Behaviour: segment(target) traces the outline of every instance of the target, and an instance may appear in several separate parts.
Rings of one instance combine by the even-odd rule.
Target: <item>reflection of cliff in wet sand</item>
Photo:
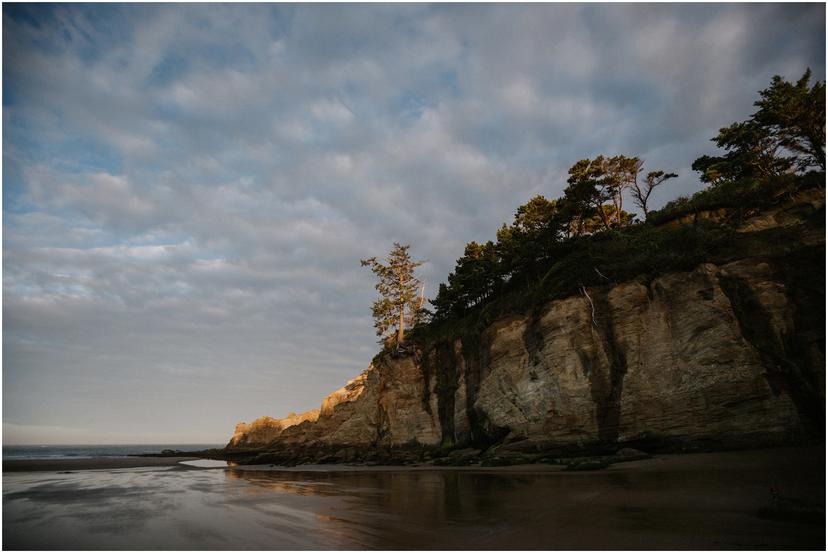
[[[103,471],[81,471],[68,474],[14,473],[4,475],[4,544],[5,548],[288,549],[436,548],[445,549],[606,549],[735,549],[824,548],[824,524],[760,518],[760,510],[771,505],[770,490],[824,512],[824,450],[783,448],[757,451],[664,456],[614,465],[600,472],[571,472],[543,465],[488,468],[326,466],[275,468],[266,465],[223,469],[175,467]],[[45,534],[41,528],[48,523],[53,531]]]
[[[814,485],[823,481],[824,451],[801,449],[779,449],[763,451],[669,456],[617,465],[601,473],[549,472],[536,465],[517,472],[505,472],[501,469],[443,470],[393,470],[378,472],[366,467],[355,471],[327,468],[328,472],[309,472],[299,467],[286,470],[228,470],[227,477],[242,479],[278,493],[321,496],[341,499],[345,505],[330,505],[318,513],[355,547],[388,548],[546,549],[591,548],[597,549],[712,548],[821,547],[824,542],[821,525],[793,525],[760,519],[756,510],[769,502],[769,486],[778,486],[824,512],[823,486]]]

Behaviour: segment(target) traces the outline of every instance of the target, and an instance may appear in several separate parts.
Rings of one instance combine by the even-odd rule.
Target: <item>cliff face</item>
[[[321,410],[317,409],[298,415],[293,413],[282,419],[277,419],[267,416],[261,417],[248,424],[243,422],[237,424],[230,441],[227,447],[254,447],[273,442],[282,432],[286,428],[307,421],[317,421]]]
[[[228,447],[360,448],[420,444],[481,447],[495,443],[521,441],[549,449],[611,444],[715,443],[720,445],[759,444],[795,441],[823,434],[825,391],[824,275],[807,274],[824,259],[824,235],[817,233],[811,248],[776,257],[754,257],[723,264],[703,263],[691,271],[666,274],[650,282],[629,282],[614,286],[583,289],[581,294],[548,303],[534,313],[500,320],[478,335],[433,345],[429,350],[403,356],[379,355],[362,375],[326,398],[319,411],[303,415],[288,425],[283,420],[238,427]]]
[[[390,359],[379,357],[362,374],[325,398],[320,408],[289,419],[275,420],[265,416],[248,425],[240,422],[227,448],[261,447],[276,442],[300,446],[319,445],[338,445],[364,447],[378,444],[435,443],[441,439],[441,431],[437,413],[437,395],[432,393],[430,401],[424,402],[424,378],[413,357]]]

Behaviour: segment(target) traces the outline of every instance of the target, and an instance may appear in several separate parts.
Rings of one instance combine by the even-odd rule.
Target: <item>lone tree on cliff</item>
[[[761,98],[753,104],[760,109],[748,119],[721,129],[713,141],[727,153],[721,156],[704,155],[696,159],[692,165],[692,169],[701,173],[701,180],[714,185],[746,179],[755,179],[795,172],[807,172],[811,167],[825,171],[825,82],[810,84],[811,72],[809,68],[797,82],[791,83],[779,76],[774,76],[769,87],[759,92]]]
[[[422,265],[423,261],[413,261],[408,252],[410,245],[402,245],[395,242],[394,247],[386,259],[386,263],[379,262],[376,257],[361,260],[361,265],[370,267],[379,280],[375,287],[382,297],[373,302],[372,311],[378,335],[384,340],[396,336],[396,344],[398,348],[404,341],[406,320],[413,326],[418,320],[422,303],[420,288],[422,283],[414,276],[414,269]]]

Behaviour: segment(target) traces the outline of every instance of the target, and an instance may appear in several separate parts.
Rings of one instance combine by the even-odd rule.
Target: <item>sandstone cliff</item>
[[[583,289],[580,294],[550,302],[531,313],[503,318],[479,333],[431,344],[412,354],[396,356],[383,352],[362,375],[326,398],[319,410],[285,421],[269,420],[238,426],[228,449],[245,447],[332,452],[335,460],[347,460],[366,448],[428,445],[485,447],[495,444],[520,442],[541,449],[581,448],[604,444],[635,444],[655,447],[670,444],[755,445],[796,441],[824,437],[825,390],[824,273],[813,274],[824,262],[824,230],[815,229],[806,241],[774,253],[719,263],[702,263],[690,271],[663,274],[657,278]],[[788,211],[763,215],[739,229],[742,233],[793,223]],[[811,211],[823,209],[820,198],[807,198]]]
[[[252,447],[273,442],[285,428],[307,421],[316,421],[320,413],[319,408],[299,415],[292,413],[281,419],[277,419],[267,416],[261,417],[248,424],[243,422],[237,424],[230,441],[227,447]]]

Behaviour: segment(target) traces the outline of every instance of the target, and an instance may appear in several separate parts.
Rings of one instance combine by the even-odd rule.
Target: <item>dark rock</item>
[[[574,462],[567,464],[565,470],[570,471],[586,471],[599,470],[608,467],[611,463],[604,459],[595,459],[593,460],[583,460]]]
[[[481,465],[483,467],[487,467],[508,466],[512,464],[510,459],[505,457],[489,457],[482,460]]]
[[[449,453],[449,458],[460,458],[469,456],[473,456],[478,457],[481,451],[476,449],[470,448],[466,448],[468,449],[463,449],[455,450]]]
[[[642,451],[636,449],[630,448],[622,448],[615,454],[615,458],[614,462],[621,462],[639,460],[643,459],[647,459],[651,457],[650,455]]]

